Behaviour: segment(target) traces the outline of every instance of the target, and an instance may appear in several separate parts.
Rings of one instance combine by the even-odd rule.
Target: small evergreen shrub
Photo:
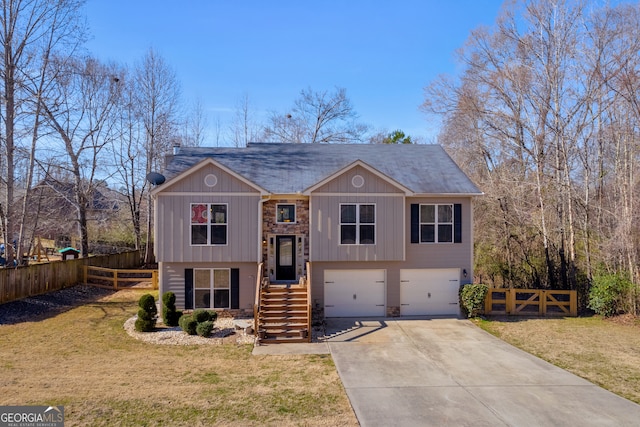
[[[183,315],[179,320],[180,326],[183,331],[190,335],[196,335],[197,331],[197,327],[198,323],[192,315]]]
[[[478,316],[484,310],[484,301],[488,290],[488,286],[483,284],[470,284],[461,286],[459,293],[460,296],[461,306],[463,310],[469,318]]]
[[[135,323],[135,330],[141,332],[150,332],[155,329],[157,314],[157,309],[154,297],[150,294],[146,294],[141,296],[138,303],[139,307],[138,316]]]
[[[197,309],[192,313],[192,317],[199,323],[201,323],[212,320],[211,319],[211,312],[208,311],[203,309]]]
[[[624,313],[629,311],[629,303],[633,286],[629,280],[619,275],[611,274],[594,276],[592,285],[589,294],[588,308],[592,309],[598,314],[608,317]]]
[[[174,292],[167,292],[162,296],[163,302],[162,312],[163,322],[168,326],[179,326],[178,322],[181,316],[182,316],[182,312],[176,310],[175,302],[176,298]]]
[[[208,337],[210,336],[214,326],[214,322],[210,320],[199,323],[197,323],[196,329],[197,335],[204,337]]]
[[[184,330],[185,329],[184,324],[190,316],[191,315],[184,315],[180,317],[178,323],[179,323],[179,327]]]
[[[210,336],[214,327],[214,323],[217,318],[217,312],[201,309],[197,309],[189,315],[183,315],[179,319],[179,325],[183,331],[191,335],[199,335],[205,337]]]

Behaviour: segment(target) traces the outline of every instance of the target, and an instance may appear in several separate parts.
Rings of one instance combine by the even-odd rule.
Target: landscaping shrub
[[[209,311],[202,309],[196,309],[192,314],[193,318],[199,323],[205,322],[211,320],[211,314]]]
[[[218,314],[216,311],[210,310],[200,309],[196,309],[192,314],[193,317],[200,323],[207,321],[210,321],[215,322],[217,318]]]
[[[167,292],[162,296],[163,303],[162,312],[163,322],[168,326],[178,326],[180,317],[182,316],[182,312],[176,310],[175,302],[176,298],[174,292]]]
[[[633,284],[626,278],[619,275],[612,274],[594,276],[592,285],[589,294],[589,298],[588,307],[597,313],[606,317],[629,312],[631,308],[630,303]]]
[[[214,327],[214,323],[217,318],[217,312],[202,309],[198,309],[189,315],[183,315],[179,319],[179,325],[183,331],[191,335],[199,335],[205,337],[209,337]]]
[[[488,290],[488,286],[483,284],[470,284],[461,286],[459,293],[460,296],[461,306],[463,310],[469,318],[478,316],[484,310],[484,301]]]
[[[183,331],[190,335],[196,335],[197,331],[197,327],[198,323],[192,315],[182,315],[179,320],[179,325]]]
[[[200,323],[197,323],[196,329],[197,335],[204,337],[208,337],[210,336],[214,326],[214,322],[210,320],[209,321],[205,321]]]
[[[138,304],[140,308],[138,312],[138,317],[135,323],[135,330],[141,332],[150,332],[155,329],[157,314],[157,309],[154,297],[150,294],[145,294],[140,297]]]

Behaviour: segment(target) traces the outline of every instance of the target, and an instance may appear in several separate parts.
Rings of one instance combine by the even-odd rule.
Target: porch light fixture
[[[463,269],[463,275],[465,279],[467,276],[467,270],[465,269]]]

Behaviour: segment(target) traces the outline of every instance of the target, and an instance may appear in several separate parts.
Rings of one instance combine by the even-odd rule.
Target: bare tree
[[[38,138],[39,119],[38,102],[39,90],[44,90],[42,75],[52,51],[66,47],[70,52],[85,33],[78,17],[78,11],[83,2],[79,0],[36,0],[32,1],[10,0],[3,0],[0,5],[0,44],[2,48],[2,60],[0,60],[0,72],[2,79],[3,101],[0,106],[0,114],[2,121],[1,137],[4,161],[0,165],[3,169],[0,180],[4,196],[0,205],[5,205],[2,211],[3,237],[5,242],[10,242],[19,237],[18,247],[22,245],[23,230],[18,237],[15,207],[16,174],[15,176],[16,155],[23,137],[30,135],[31,149],[26,150],[31,153]],[[10,263],[14,255],[9,245],[8,255]],[[25,104],[26,100],[31,100],[31,106]]]
[[[134,236],[136,249],[140,249],[142,245],[142,211],[148,184],[145,178],[146,165],[145,140],[145,132],[144,127],[138,118],[138,109],[135,82],[130,75],[123,70],[122,74],[118,77],[122,90],[117,101],[115,132],[116,136],[112,145],[112,153],[114,161],[115,172],[120,192],[126,198],[130,220]]]
[[[627,142],[638,138],[629,131],[615,150],[608,150],[604,132],[612,112],[615,90],[622,90],[619,81],[621,64],[631,65],[629,58],[637,58],[637,42],[627,39],[617,42],[622,36],[623,16],[637,15],[638,8],[626,6],[602,11],[586,8],[580,1],[516,1],[506,6],[493,29],[475,30],[460,54],[466,70],[459,81],[443,78],[432,83],[426,90],[425,108],[429,113],[442,115],[445,126],[440,139],[482,186],[489,198],[477,202],[483,206],[476,220],[485,222],[476,228],[483,241],[479,246],[490,252],[493,246],[505,248],[500,252],[480,253],[485,263],[478,271],[498,272],[506,284],[521,286],[575,287],[579,285],[578,262],[591,273],[593,217],[603,215],[607,204],[600,200],[598,209],[593,209],[593,187],[602,200],[607,163],[630,177],[636,155]],[[624,213],[623,218],[633,218],[634,201],[627,197],[628,202],[615,211]],[[632,182],[627,179],[617,189],[631,188]],[[627,223],[626,230],[630,236],[638,233]],[[617,123],[628,123],[627,117],[618,115]],[[638,247],[632,245],[626,254],[636,253]],[[629,267],[636,257],[626,256]],[[496,268],[486,268],[491,262]]]
[[[272,113],[268,124],[264,130],[264,138],[286,143],[342,143],[361,142],[367,130],[367,126],[356,121],[358,117],[353,108],[344,88],[337,88],[331,94],[327,91],[315,92],[309,88],[301,91],[300,97],[295,101],[290,114]]]
[[[57,61],[53,72],[56,84],[55,91],[48,98],[43,100],[43,111],[50,125],[61,138],[68,161],[61,167],[73,175],[73,188],[74,204],[77,210],[77,218],[81,239],[81,256],[88,256],[89,251],[88,220],[88,211],[90,210],[100,165],[104,163],[107,148],[114,138],[114,123],[112,113],[119,95],[120,87],[118,76],[121,72],[113,66],[106,66],[91,57]]]
[[[145,131],[144,149],[146,162],[146,174],[161,169],[161,162],[177,140],[178,114],[178,108],[180,96],[180,87],[174,71],[158,53],[151,48],[136,69],[135,73],[136,95],[136,106]],[[152,239],[152,220],[153,214],[150,193],[147,194],[146,242],[144,260],[147,264],[154,262]]]
[[[201,100],[197,99],[193,104],[190,110],[187,114],[183,128],[183,134],[181,138],[181,145],[187,146],[198,147],[203,145],[207,138],[207,134],[206,130],[208,125],[208,122],[203,105]]]
[[[256,140],[259,133],[259,127],[254,120],[250,102],[249,95],[245,92],[238,102],[234,116],[230,127],[231,137],[236,148],[237,147],[244,147],[250,142]]]

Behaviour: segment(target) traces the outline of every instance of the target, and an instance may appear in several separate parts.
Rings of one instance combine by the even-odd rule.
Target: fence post
[[[570,294],[570,314],[573,316],[577,316],[577,291],[571,291]]]
[[[492,300],[492,295],[493,297],[492,290],[494,288],[489,288],[485,298],[485,305],[484,310],[485,308],[485,313],[483,314],[487,315],[491,314],[493,305]]]
[[[114,270],[113,271],[113,282],[114,290],[118,290],[118,270],[116,269]]]
[[[83,265],[83,276],[85,286],[87,283],[88,285],[88,267],[87,265]]]
[[[159,288],[158,271],[159,270],[152,270],[152,286],[154,290],[157,290]],[[162,297],[161,295],[160,298]]]

